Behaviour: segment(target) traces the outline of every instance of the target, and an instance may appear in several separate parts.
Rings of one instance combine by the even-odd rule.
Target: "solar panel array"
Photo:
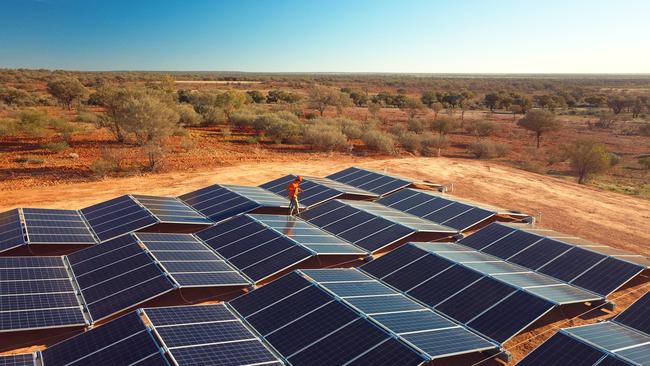
[[[8,250],[22,245],[26,243],[19,210],[17,209],[12,210],[0,213],[0,252]]]
[[[175,364],[180,365],[206,365],[223,366],[246,365],[279,365],[283,364],[230,310],[223,304],[215,305],[187,306],[156,308],[148,308],[143,311],[150,321],[157,336],[168,351]]]
[[[162,350],[137,313],[133,312],[86,332],[49,347],[41,352],[42,366],[55,366],[62,365],[79,366],[83,365],[104,366],[126,365],[141,366],[160,366],[169,365],[163,354]]]
[[[499,343],[503,343],[526,328],[555,307],[557,303],[549,300],[550,294],[533,294],[534,287],[524,289],[511,279],[507,281],[495,278],[498,273],[513,275],[519,273],[525,275],[516,282],[528,280],[524,271],[513,266],[504,266],[500,263],[489,262],[471,252],[433,252],[415,244],[408,244],[360,267],[362,270],[442,313]],[[449,250],[450,245],[442,244],[442,248]],[[561,293],[561,298],[565,300],[566,293]]]
[[[139,244],[137,239],[131,235],[120,237],[93,247],[68,255],[68,260],[82,294],[88,310],[94,322],[164,293],[172,290],[174,285],[152,258]]]
[[[439,233],[452,235],[456,233],[456,230],[432,223],[402,212],[371,202],[366,202],[343,200],[333,200],[307,210],[301,214],[302,218],[326,231],[342,238],[354,244],[371,252],[375,252],[406,238],[415,233]]]
[[[534,232],[509,225],[498,223],[493,223],[458,242],[462,244],[541,273],[583,288],[604,296],[608,295],[616,290],[647,268],[630,261],[629,257],[620,257],[598,253],[592,246],[584,246],[573,244],[562,238],[545,237]]]
[[[307,177],[303,177],[300,187],[302,191],[299,196],[300,198],[300,203],[308,207],[316,205],[337,198],[344,196],[352,196],[358,199],[373,199],[379,197],[375,193],[364,190],[333,180],[325,178]],[[281,196],[287,196],[287,185],[296,178],[296,175],[288,175],[261,185],[259,186]]]
[[[524,366],[551,365],[565,365],[567,360],[573,359],[571,364],[590,366],[595,365],[605,366],[610,365],[650,365],[650,293],[647,293],[618,315],[611,321],[563,329],[557,333],[523,359],[518,365]]]
[[[328,293],[296,272],[293,272],[260,288],[231,301],[230,305],[277,351],[293,366],[305,365],[322,366],[349,364],[347,365],[418,365],[426,360],[423,356],[399,340],[392,337],[390,333],[364,317],[349,307],[336,300]]]
[[[249,212],[261,208],[288,208],[289,202],[288,198],[281,197],[260,187],[239,186],[231,185],[221,185],[215,184],[180,196],[179,198],[193,208],[214,221],[218,222],[239,214]]]
[[[353,308],[426,354],[432,360],[458,354],[481,351],[495,348],[494,344],[476,335],[460,325],[449,320],[438,313],[423,306],[397,291],[356,269],[315,269],[302,271],[313,281],[349,306]]]
[[[20,354],[4,356],[0,356],[0,366],[36,366],[35,361],[34,354]]]
[[[161,265],[178,287],[240,286],[246,286],[251,283],[239,273],[222,258],[200,241],[190,234],[136,233],[136,237],[148,250]]]
[[[87,221],[99,239],[103,242],[131,232],[139,230],[158,223],[155,217],[141,205],[136,202],[131,196],[125,195],[82,209],[81,211]]]
[[[380,199],[377,202],[383,205],[388,206],[424,219],[450,227],[460,231],[464,231],[473,227],[480,223],[497,215],[497,211],[490,210],[461,202],[426,191],[415,189],[405,189]]]
[[[374,172],[369,170],[353,167],[351,167],[330,175],[326,177],[326,178],[344,183],[351,186],[375,193],[382,196],[410,186],[413,182],[404,178],[395,177],[387,174]]]
[[[75,295],[74,289],[65,267],[62,257],[0,257],[0,332],[59,327],[78,326],[86,325],[81,306]]]
[[[315,253],[291,239],[248,215],[240,215],[194,234],[203,241],[249,278],[256,283],[299,263],[313,256]]]

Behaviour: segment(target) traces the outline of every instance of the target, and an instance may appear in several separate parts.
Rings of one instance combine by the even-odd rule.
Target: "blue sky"
[[[207,0],[0,0],[0,67],[11,67],[87,70],[213,70],[279,72],[402,72],[425,73],[650,73],[650,1],[642,0],[392,0],[233,0],[229,1]]]

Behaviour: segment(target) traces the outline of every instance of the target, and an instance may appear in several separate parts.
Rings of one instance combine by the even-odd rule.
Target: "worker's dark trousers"
[[[293,197],[290,199],[289,214],[292,215],[299,215],[300,213],[298,199],[297,197]]]

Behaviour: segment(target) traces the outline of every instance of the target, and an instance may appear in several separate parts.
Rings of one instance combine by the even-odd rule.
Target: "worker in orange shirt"
[[[302,181],[302,176],[297,176],[287,187],[288,196],[290,200],[289,213],[290,215],[294,216],[294,211],[296,215],[300,215],[298,196],[302,191],[302,190],[299,186]]]

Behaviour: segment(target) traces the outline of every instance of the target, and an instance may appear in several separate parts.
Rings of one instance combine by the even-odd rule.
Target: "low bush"
[[[18,129],[17,122],[16,120],[5,118],[0,118],[0,136],[9,136],[14,135],[16,134]]]
[[[42,112],[35,110],[25,110],[20,112],[18,116],[18,123],[17,125],[19,132],[32,137],[40,137],[45,135],[49,120],[46,114]]]
[[[65,139],[69,139],[71,136],[79,131],[77,127],[72,123],[63,119],[56,118],[49,120],[49,126],[54,129],[62,135]]]
[[[427,128],[427,122],[424,121],[420,119],[410,119],[408,122],[407,126],[408,130],[416,133],[420,133],[424,132]]]
[[[421,154],[427,156],[441,156],[441,150],[449,145],[449,139],[444,135],[424,135],[421,139]]]
[[[276,144],[283,143],[300,143],[301,126],[296,122],[287,120],[278,119],[272,121],[265,129],[265,135],[272,139]]]
[[[58,153],[63,151],[69,148],[69,146],[67,142],[63,141],[59,141],[57,142],[49,142],[42,145],[42,147],[52,153]]]
[[[388,132],[398,138],[402,135],[407,132],[407,128],[402,124],[401,123],[391,126],[388,130]]]
[[[93,176],[98,179],[104,178],[117,170],[117,169],[114,163],[105,159],[101,158],[92,162],[90,166],[90,170]]]
[[[367,147],[371,150],[386,154],[393,155],[396,153],[395,146],[395,142],[392,136],[386,133],[382,132],[378,130],[367,130],[362,136],[362,140]]]
[[[77,122],[98,123],[100,117],[96,114],[91,112],[84,112],[80,111],[75,117],[74,121]]]
[[[489,159],[497,157],[502,157],[506,155],[508,151],[507,145],[486,141],[484,142],[478,142],[470,144],[467,150],[478,159]]]
[[[341,150],[348,146],[348,140],[341,130],[335,126],[324,123],[313,122],[306,125],[303,130],[303,139],[305,143],[310,145],[314,149],[322,151],[326,151]]]
[[[398,137],[399,144],[406,150],[412,153],[415,153],[421,150],[422,145],[421,144],[421,138],[416,132],[409,131]]]

